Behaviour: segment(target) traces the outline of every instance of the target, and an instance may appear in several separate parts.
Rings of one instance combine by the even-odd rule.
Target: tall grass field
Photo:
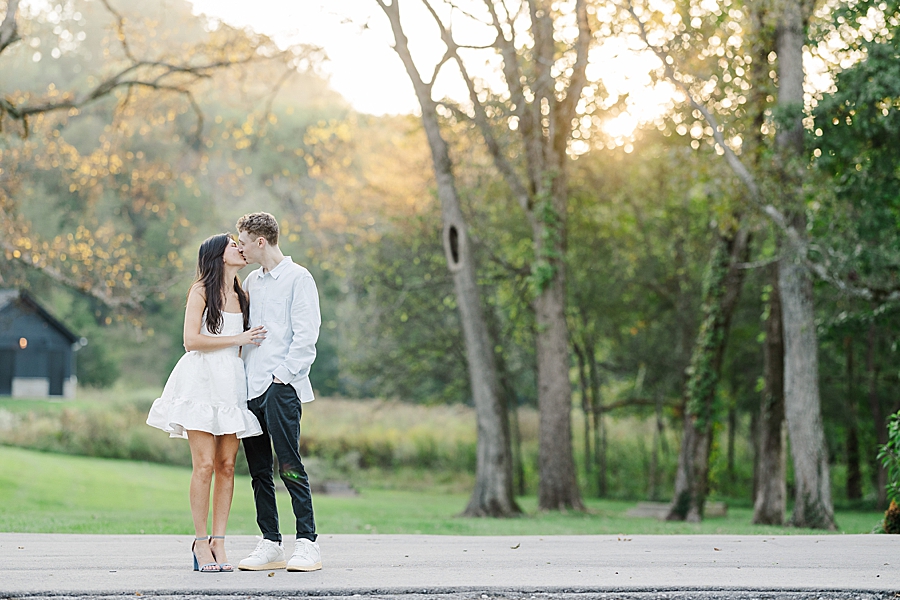
[[[671,497],[679,444],[677,428],[671,427],[654,438],[655,423],[636,415],[607,419],[607,493],[604,500],[597,500],[597,471],[585,473],[586,458],[580,411],[573,410],[574,453],[588,513],[536,514],[538,414],[533,409],[519,408],[518,415],[523,482],[518,499],[527,516],[508,520],[458,518],[474,485],[476,434],[474,409],[460,405],[423,406],[391,401],[321,398],[303,407],[301,449],[312,482],[342,481],[362,492],[356,497],[314,496],[319,529],[336,533],[555,534],[590,533],[745,533],[790,534],[801,530],[753,527],[748,482],[752,478],[750,449],[739,444],[735,450],[737,468],[726,471],[721,442],[714,446],[711,471],[712,499],[728,502],[728,517],[708,520],[698,525],[626,517],[624,512],[639,500],[666,500]],[[101,392],[81,389],[77,401],[55,401],[0,398],[0,531],[46,531],[112,533],[190,533],[187,498],[191,456],[186,440],[175,440],[145,424],[146,415],[159,390],[114,389]],[[257,533],[243,450],[236,463],[239,473],[229,531],[236,533]],[[882,514],[858,505],[837,515],[841,532],[871,532],[881,520]],[[290,505],[284,493],[280,511],[290,523]],[[651,484],[650,473],[655,467],[657,475]]]
[[[463,405],[424,406],[394,401],[322,398],[304,406],[300,444],[303,457],[311,460],[312,474],[321,479],[341,479],[364,485],[370,479],[381,480],[384,487],[441,486],[444,491],[465,492],[471,488],[476,459],[476,433],[474,409]],[[166,434],[145,425],[146,415],[159,390],[112,389],[103,391],[81,390],[78,401],[58,401],[0,398],[0,444],[64,454],[136,460],[171,465],[191,466],[188,445],[168,438]],[[634,416],[607,421],[607,497],[622,499],[648,498],[652,487],[648,475],[654,425]],[[520,408],[517,414],[521,463],[521,493],[537,493],[538,413],[532,408]],[[667,432],[664,449],[659,455],[657,484],[653,490],[660,498],[671,495],[679,445],[674,432]],[[574,451],[580,474],[584,474],[584,443],[580,435],[582,414],[573,410]],[[587,497],[597,490],[596,477],[581,477]],[[246,470],[244,461],[239,459],[237,468]]]

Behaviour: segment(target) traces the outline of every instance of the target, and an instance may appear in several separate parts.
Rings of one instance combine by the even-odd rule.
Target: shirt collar
[[[264,274],[268,274],[277,280],[281,272],[286,268],[288,263],[292,261],[291,256],[285,256],[281,262],[272,269],[267,272],[262,273]]]

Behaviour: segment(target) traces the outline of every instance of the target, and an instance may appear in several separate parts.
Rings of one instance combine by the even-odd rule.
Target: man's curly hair
[[[260,237],[265,238],[270,245],[277,246],[279,234],[279,228],[278,223],[274,216],[265,212],[257,212],[244,215],[237,221],[236,226],[238,232],[245,231],[255,238]]]

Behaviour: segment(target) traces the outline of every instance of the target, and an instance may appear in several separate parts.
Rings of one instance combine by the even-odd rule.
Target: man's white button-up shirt
[[[260,346],[250,345],[243,346],[243,355],[248,382],[249,399],[261,396],[273,382],[273,377],[294,387],[301,402],[311,402],[314,398],[309,378],[310,368],[316,357],[316,343],[321,322],[317,289],[314,279],[307,269],[294,263],[290,256],[286,256],[278,265],[269,271],[259,268],[250,273],[244,282],[243,287],[250,297],[250,327],[261,325],[267,330],[266,338]]]

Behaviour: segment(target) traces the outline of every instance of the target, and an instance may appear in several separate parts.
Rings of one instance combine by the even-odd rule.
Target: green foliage
[[[896,140],[900,134],[900,43],[895,36],[890,42],[866,44],[866,59],[841,73],[836,78],[837,90],[823,98],[815,110],[816,137],[810,139],[814,152],[819,156],[815,163],[819,169],[830,176],[834,195],[825,194],[814,213],[813,230],[820,243],[828,248],[819,257],[839,276],[857,285],[865,285],[877,291],[891,289],[900,284],[900,182],[897,177],[900,167],[900,159],[896,152]]]
[[[889,495],[895,500],[900,499],[900,411],[891,417],[888,426],[888,442],[879,448],[878,459],[886,470],[888,475],[888,480],[887,484]]]
[[[720,345],[725,334],[722,311],[722,297],[726,291],[725,282],[730,263],[730,254],[723,240],[718,240],[709,261],[703,282],[703,317],[688,369],[687,399],[686,412],[696,418],[697,429],[704,429],[716,419],[716,389],[720,375],[714,364],[716,348]]]
[[[797,102],[792,103],[778,104],[772,108],[772,117],[774,125],[778,131],[790,130],[795,128],[805,115],[804,107],[803,103]]]
[[[555,173],[548,173],[544,178],[544,190],[538,197],[533,209],[534,217],[540,227],[540,241],[532,266],[531,282],[532,295],[538,296],[548,289],[559,270],[559,264],[562,257],[559,250],[562,246],[564,224],[554,205],[552,196],[553,182],[559,175]]]

